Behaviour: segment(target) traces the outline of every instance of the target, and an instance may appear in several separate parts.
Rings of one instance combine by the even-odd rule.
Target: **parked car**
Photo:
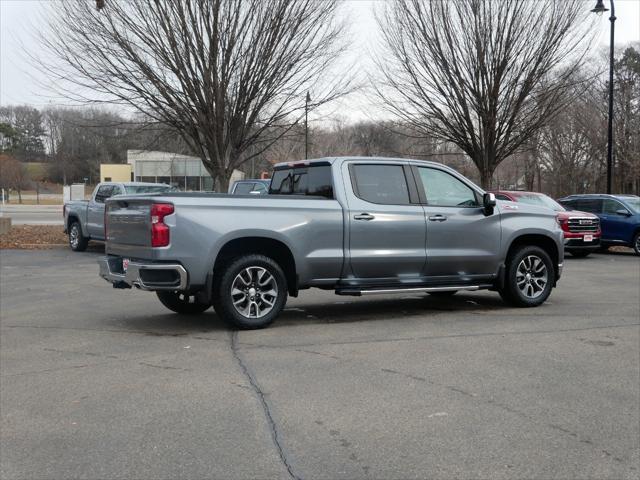
[[[300,290],[312,287],[333,290],[339,295],[360,295],[402,293],[429,293],[444,296],[460,291],[495,290],[510,304],[520,307],[535,307],[545,302],[560,277],[564,258],[563,233],[552,210],[526,204],[517,209],[506,209],[498,205],[493,194],[487,193],[452,169],[438,163],[404,159],[348,157],[323,159],[275,165],[269,195],[262,198],[216,194],[165,193],[143,196],[121,196],[108,199],[106,215],[106,256],[100,259],[100,275],[117,288],[137,288],[154,291],[167,308],[179,313],[200,313],[213,305],[219,316],[240,328],[260,328],[269,325],[283,309],[288,295],[297,296]]]
[[[84,251],[87,247],[89,240],[96,240],[103,241],[105,237],[104,232],[104,217],[105,201],[115,195],[147,194],[172,191],[175,189],[168,184],[133,182],[120,183],[114,182],[102,182],[95,187],[90,200],[78,200],[67,202],[63,205],[64,232],[68,234],[69,244],[73,251]]]
[[[268,194],[271,179],[249,179],[247,180],[242,180],[234,182],[229,189],[230,194],[238,195],[259,194]]]
[[[600,218],[602,233],[601,244],[604,249],[616,245],[627,246],[633,248],[636,254],[640,256],[640,197],[633,195],[582,194],[584,195],[571,195],[558,200],[565,208],[589,212],[595,214]]]
[[[494,190],[497,199],[546,207],[556,212],[558,221],[563,231],[565,251],[576,257],[585,257],[600,248],[601,231],[599,218],[594,214],[578,211],[569,211],[553,199],[544,194],[536,192]]]

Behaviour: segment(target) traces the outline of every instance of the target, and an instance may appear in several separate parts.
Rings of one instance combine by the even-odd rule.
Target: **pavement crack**
[[[455,334],[406,337],[362,339],[348,340],[332,342],[321,342],[273,345],[245,342],[240,343],[242,346],[251,348],[300,349],[307,347],[313,347],[334,346],[381,343],[387,343],[436,340],[441,339],[482,337],[530,335],[539,335],[559,333],[567,333],[596,330],[635,327],[640,326],[640,323],[632,323],[628,324],[600,325],[588,327],[558,329],[491,332],[465,333]]]
[[[273,418],[270,407],[265,394],[259,385],[254,374],[243,359],[238,348],[237,336],[237,332],[231,332],[231,348],[233,356],[240,367],[243,373],[246,377],[253,391],[259,400],[264,414],[267,421],[274,445],[283,464],[287,470],[291,478],[295,480],[300,480],[300,477],[295,473],[282,445],[281,438],[278,428]]]

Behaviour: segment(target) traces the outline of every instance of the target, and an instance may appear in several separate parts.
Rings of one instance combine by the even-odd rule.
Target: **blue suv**
[[[633,248],[638,256],[640,253],[640,197],[632,195],[584,194],[582,195],[570,195],[557,201],[568,209],[584,211],[596,214],[600,218],[602,231],[601,244],[604,248],[615,245],[627,246]]]

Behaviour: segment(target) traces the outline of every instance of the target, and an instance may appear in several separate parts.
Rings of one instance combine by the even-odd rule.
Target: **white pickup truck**
[[[76,200],[65,203],[63,208],[64,226],[64,232],[68,235],[70,248],[74,251],[84,251],[87,247],[89,240],[105,241],[104,224],[105,201],[112,196],[119,195],[166,193],[175,190],[170,185],[157,183],[129,182],[124,183],[112,182],[102,182],[97,185],[93,192],[90,200]]]

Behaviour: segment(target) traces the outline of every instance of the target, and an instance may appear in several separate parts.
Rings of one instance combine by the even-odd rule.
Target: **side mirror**
[[[631,216],[631,214],[628,210],[624,209],[620,209],[616,211],[617,216],[618,215],[625,216]]]
[[[487,216],[492,215],[494,211],[494,207],[496,206],[496,198],[494,193],[485,193],[483,196],[483,207],[485,216]]]

